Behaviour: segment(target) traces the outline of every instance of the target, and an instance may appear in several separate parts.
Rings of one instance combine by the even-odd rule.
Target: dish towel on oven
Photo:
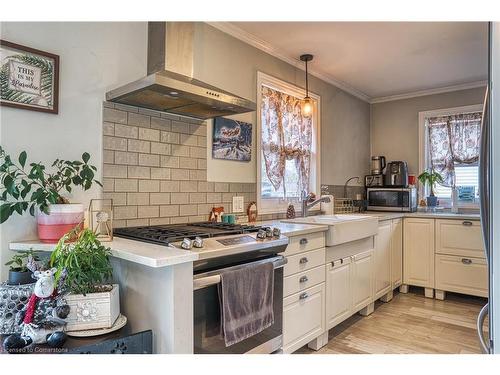
[[[251,265],[235,270],[221,273],[221,283],[219,287],[219,294],[221,318],[221,333],[225,341],[226,347],[235,344],[260,332],[274,324],[273,301],[274,279],[274,265],[270,262],[262,264]]]

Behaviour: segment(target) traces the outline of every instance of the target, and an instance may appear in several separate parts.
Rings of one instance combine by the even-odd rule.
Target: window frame
[[[419,172],[417,176],[429,167],[428,148],[428,144],[427,140],[428,136],[428,130],[426,126],[426,119],[434,117],[447,116],[478,112],[483,112],[483,104],[476,104],[464,106],[439,109],[419,112]],[[458,206],[461,208],[469,208],[474,209],[479,208],[479,201],[473,202],[459,202]],[[452,198],[439,198],[441,207],[450,208],[452,203]],[[418,192],[420,197],[426,197],[429,189],[419,184],[419,190]]]
[[[288,202],[299,203],[299,199],[295,198],[283,199],[285,198],[263,198],[261,195],[262,171],[262,161],[263,163],[261,136],[262,129],[261,118],[262,84],[273,89],[299,98],[305,96],[305,88],[300,87],[257,70],[257,114],[256,141],[257,161],[256,165],[257,171],[257,206],[260,214],[270,214],[286,212]],[[313,147],[316,154],[316,158],[311,158],[311,182],[314,181],[314,187],[312,192],[319,196],[321,185],[321,146],[320,142],[321,126],[321,97],[316,93],[309,91],[309,95],[313,100],[314,105],[313,112]],[[301,205],[295,204],[296,213],[301,211]],[[317,205],[312,211],[320,209]]]

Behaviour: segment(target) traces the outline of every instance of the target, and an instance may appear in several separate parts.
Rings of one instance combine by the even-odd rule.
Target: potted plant
[[[58,243],[50,258],[50,267],[56,268],[55,278],[60,290],[68,293],[65,298],[70,308],[68,319],[67,330],[72,331],[88,329],[110,328],[114,323],[120,314],[119,301],[119,288],[117,284],[109,284],[112,274],[112,269],[109,258],[111,254],[110,249],[102,245],[93,231],[87,228],[82,231],[75,230],[64,235]],[[71,238],[76,238],[75,242],[71,242]]]
[[[32,277],[34,271],[35,271],[39,268],[37,262],[41,260],[38,255],[38,251],[31,250],[23,252],[19,251],[4,265],[10,266],[9,271],[8,279],[7,283],[10,285],[20,285],[34,283],[35,281]]]
[[[418,176],[418,180],[424,185],[428,185],[430,189],[430,195],[426,198],[428,207],[437,207],[437,198],[434,193],[434,187],[436,183],[443,183],[443,176],[434,170],[432,168],[431,170],[427,170],[422,173]]]
[[[85,190],[89,190],[94,182],[101,186],[100,182],[94,179],[96,167],[88,163],[91,156],[87,153],[83,153],[82,160],[71,161],[56,159],[51,166],[53,171],[49,172],[43,163],[31,163],[27,167],[27,155],[25,151],[21,152],[16,162],[0,146],[0,187],[3,191],[0,195],[0,223],[4,222],[15,213],[20,215],[27,211],[37,219],[39,239],[45,242],[56,242],[66,233],[83,222],[84,208],[82,204],[70,204],[69,200],[62,195],[64,191],[71,193],[73,187],[79,186]]]

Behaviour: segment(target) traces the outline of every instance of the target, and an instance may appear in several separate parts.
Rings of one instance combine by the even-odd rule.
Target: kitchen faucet
[[[309,203],[312,197],[311,193],[307,194],[304,190],[302,193],[302,201],[301,199],[302,207],[302,217],[307,217],[308,211],[311,208],[317,204],[322,202],[327,203],[331,201],[330,197],[327,196],[321,197]]]
[[[355,179],[357,183],[357,184],[361,184],[360,179],[358,176],[353,176],[355,177],[351,177],[345,182],[344,187],[344,197],[342,198],[347,198],[347,187],[350,181]]]

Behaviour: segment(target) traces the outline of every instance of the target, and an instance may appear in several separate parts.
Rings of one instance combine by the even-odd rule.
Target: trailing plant
[[[22,272],[33,271],[39,268],[35,263],[40,261],[40,257],[37,255],[41,252],[30,249],[29,251],[20,251],[15,254],[5,265],[10,267],[10,271]]]
[[[57,284],[72,293],[77,294],[85,294],[103,291],[103,286],[112,276],[112,269],[109,258],[111,254],[110,249],[104,246],[98,241],[97,236],[91,229],[85,229],[79,232],[76,228],[61,238],[51,255],[50,262],[50,266],[57,269],[55,276]],[[71,242],[75,237],[77,241]]]
[[[441,174],[432,169],[431,170],[427,170],[422,173],[418,176],[418,179],[424,186],[427,185],[430,187],[430,196],[435,196],[434,191],[434,186],[438,183],[443,183],[444,180]]]
[[[50,174],[42,163],[31,163],[27,167],[27,154],[24,150],[18,155],[17,163],[0,147],[0,190],[4,190],[0,195],[0,202],[5,202],[0,205],[0,223],[6,221],[12,214],[16,213],[20,215],[28,210],[33,217],[37,206],[43,213],[49,213],[49,204],[62,204],[69,203],[68,199],[61,195],[63,190],[72,193],[72,186],[79,186],[86,190],[90,189],[94,182],[101,186],[100,182],[94,179],[96,167],[89,164],[90,156],[87,152],[83,153],[81,161],[77,160],[71,161],[56,159],[51,166],[53,170]]]

